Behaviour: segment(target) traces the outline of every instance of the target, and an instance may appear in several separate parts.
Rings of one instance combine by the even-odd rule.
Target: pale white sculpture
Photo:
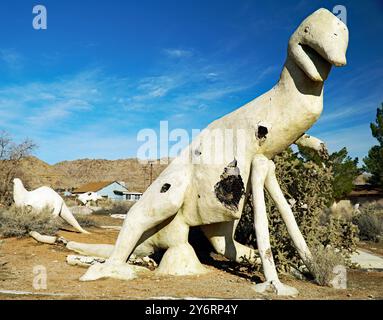
[[[275,165],[271,159],[294,143],[313,148],[322,154],[326,151],[323,142],[304,133],[318,120],[323,108],[323,87],[332,65],[341,66],[346,64],[346,52],[348,44],[348,31],[346,25],[326,9],[319,9],[303,21],[291,37],[288,46],[288,56],[278,83],[269,91],[249,103],[209,125],[162,173],[147,190],[141,199],[129,211],[115,245],[103,251],[112,250],[109,258],[104,264],[94,263],[80,280],[94,280],[105,277],[131,279],[137,271],[126,262],[134,250],[135,255],[147,255],[158,248],[167,249],[158,268],[167,274],[194,274],[207,271],[200,263],[188,241],[189,227],[200,226],[217,251],[234,260],[239,260],[241,256],[253,256],[253,251],[235,241],[233,235],[245,203],[246,195],[252,194],[254,206],[256,238],[266,280],[265,283],[255,285],[255,290],[262,292],[270,290],[282,295],[293,295],[299,293],[296,289],[281,283],[277,274],[270,246],[268,223],[264,197],[265,187],[275,202],[296,248],[304,262],[308,265],[311,254],[295,220],[293,213],[281,190],[275,175]],[[190,156],[194,159],[212,150],[208,142],[213,129],[241,129],[245,131],[247,144],[236,159],[225,165],[185,163],[184,159]],[[98,249],[96,244],[89,254]],[[86,247],[83,253],[87,254]]]
[[[99,195],[95,192],[88,192],[81,194],[78,196],[78,200],[83,204],[86,205],[90,202],[92,201],[96,202],[99,200],[103,199],[102,196]]]
[[[54,217],[60,217],[73,227],[79,232],[89,234],[89,233],[81,227],[71,212],[66,205],[63,199],[59,194],[49,187],[44,186],[39,188],[32,191],[27,191],[24,186],[21,180],[16,177],[13,181],[14,184],[13,193],[14,200],[16,207],[30,207],[35,210],[42,210],[45,208],[51,209]]]

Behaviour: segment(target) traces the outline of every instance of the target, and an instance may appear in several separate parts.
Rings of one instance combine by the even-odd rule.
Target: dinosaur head
[[[344,66],[346,63],[346,54],[348,43],[348,30],[346,25],[328,10],[323,8],[316,11],[305,19],[300,25],[291,37],[289,41],[288,54],[305,73],[310,78],[314,81],[322,81],[326,80],[332,65],[337,66]]]

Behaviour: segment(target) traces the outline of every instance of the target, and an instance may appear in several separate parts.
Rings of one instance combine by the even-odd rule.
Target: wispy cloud
[[[12,70],[19,70],[23,67],[24,59],[22,55],[13,49],[0,49],[0,61],[5,64],[6,67]]]
[[[348,151],[352,157],[358,157],[360,161],[366,156],[366,146],[369,147],[376,144],[376,140],[372,136],[369,127],[363,124],[363,125],[352,126],[345,128],[341,128],[335,131],[331,132],[321,132],[320,138],[325,141],[326,144],[331,152],[337,151],[344,147],[347,147]]]
[[[191,50],[177,49],[164,49],[163,52],[168,56],[172,58],[181,58],[190,57],[194,54],[193,53]]]

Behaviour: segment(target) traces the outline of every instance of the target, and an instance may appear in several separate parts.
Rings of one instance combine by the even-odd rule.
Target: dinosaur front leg
[[[171,164],[149,188],[144,194],[142,198],[132,207],[127,215],[112,252],[108,260],[103,264],[96,264],[92,265],[80,280],[85,281],[89,281],[107,277],[122,279],[131,279],[135,277],[137,268],[133,269],[130,265],[126,263],[129,257],[137,246],[142,243],[152,235],[156,231],[155,227],[161,229],[170,222],[170,218],[176,215],[179,210],[183,206],[184,196],[189,185],[191,172],[188,166]]]
[[[297,146],[302,147],[309,148],[314,150],[323,158],[328,158],[328,151],[324,142],[321,140],[315,137],[311,136],[307,134],[303,134],[295,143]]]
[[[304,238],[297,224],[293,213],[285,197],[284,196],[276,177],[275,172],[275,165],[272,161],[268,161],[268,173],[265,182],[265,186],[270,195],[274,201],[286,225],[288,233],[292,239],[295,246],[301,258],[307,266],[312,258],[311,254]]]
[[[269,161],[264,155],[256,155],[252,162],[251,183],[254,208],[254,223],[258,248],[261,259],[266,280],[264,283],[255,285],[255,291],[260,292],[272,291],[280,295],[295,295],[299,292],[294,288],[290,287],[281,283],[278,277],[271,250],[268,223],[264,194],[264,187],[269,169]]]

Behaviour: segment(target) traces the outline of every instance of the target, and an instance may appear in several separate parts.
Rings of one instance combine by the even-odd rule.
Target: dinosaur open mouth
[[[320,64],[322,68],[325,67],[330,68],[332,64],[331,62],[330,62],[314,49],[308,45],[299,43],[303,50],[310,59],[311,59],[318,69],[318,67]]]

